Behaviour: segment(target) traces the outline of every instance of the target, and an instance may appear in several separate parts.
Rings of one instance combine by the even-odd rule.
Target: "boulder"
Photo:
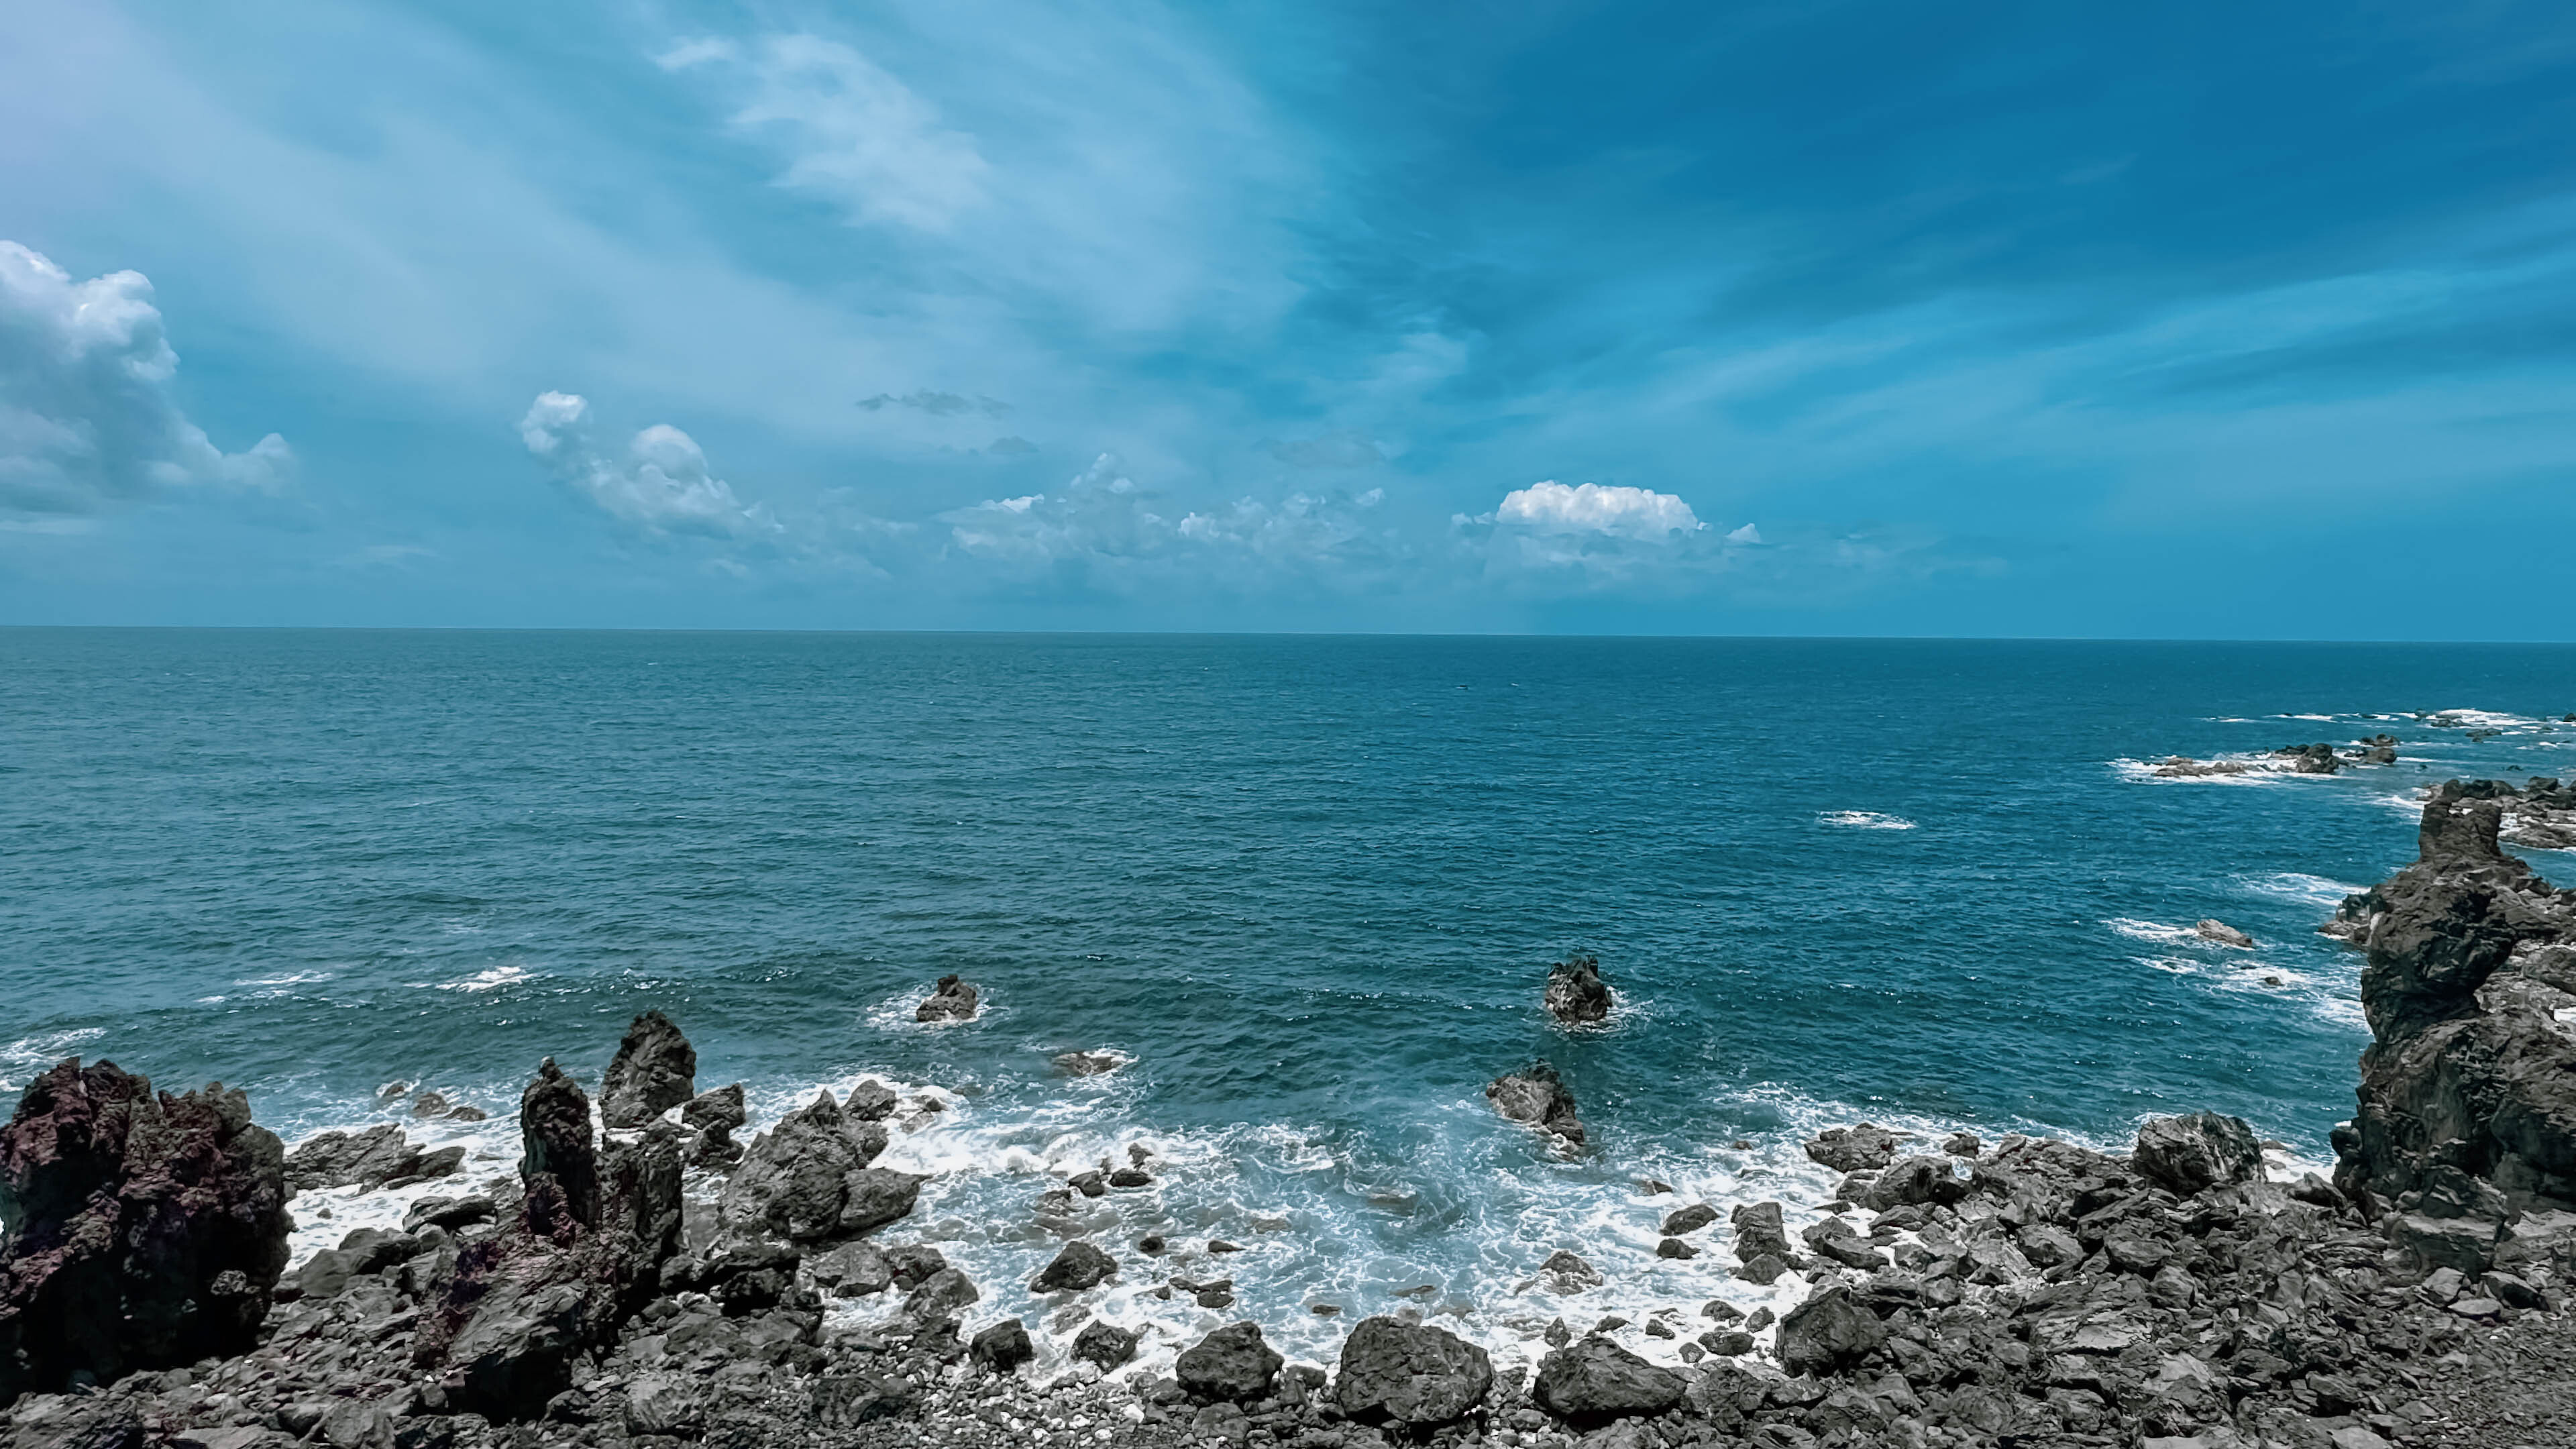
[[[400,1128],[386,1123],[357,1133],[334,1130],[318,1133],[285,1155],[286,1181],[291,1192],[340,1187],[357,1187],[368,1190],[435,1179],[457,1171],[466,1153],[462,1146],[430,1150],[409,1142]]]
[[[854,1086],[844,1104],[844,1111],[851,1118],[863,1121],[880,1121],[890,1116],[900,1101],[898,1095],[890,1086],[874,1078],[866,1078]]]
[[[602,1080],[600,1106],[602,1123],[613,1129],[640,1128],[672,1108],[688,1103],[695,1094],[696,1053],[681,1031],[660,1010],[648,1010],[634,1018]]]
[[[808,1271],[816,1284],[835,1297],[860,1297],[887,1291],[895,1282],[893,1267],[885,1252],[872,1244],[861,1241],[843,1244],[809,1261]]]
[[[1573,1293],[1600,1286],[1604,1280],[1600,1272],[1577,1254],[1566,1250],[1558,1250],[1542,1263],[1538,1275],[1558,1293]]]
[[[2248,1124],[2241,1119],[2207,1111],[2180,1116],[2152,1119],[2141,1126],[2132,1154],[2132,1164],[2141,1175],[2179,1196],[2189,1197],[2213,1187],[2263,1180],[2264,1170],[2260,1146]]]
[[[1601,978],[1596,957],[1587,952],[1578,952],[1552,967],[1545,991],[1544,1003],[1549,1013],[1559,1021],[1571,1025],[1594,1024],[1605,1020],[1613,1005],[1613,994]]]
[[[970,1355],[976,1365],[995,1373],[1008,1374],[1035,1358],[1035,1348],[1021,1320],[1011,1317],[977,1333],[971,1341]]]
[[[1484,1091],[1504,1118],[1530,1125],[1579,1147],[1585,1140],[1585,1132],[1577,1116],[1575,1101],[1552,1066],[1543,1059],[1521,1073],[1507,1075],[1490,1082]]]
[[[1662,1414],[1682,1402],[1687,1386],[1683,1377],[1646,1361],[1598,1335],[1579,1339],[1542,1357],[1531,1391],[1532,1400],[1546,1411],[1578,1426],[1600,1425],[1625,1417]]]
[[[962,1271],[952,1267],[943,1267],[922,1280],[912,1289],[903,1306],[902,1316],[917,1322],[929,1322],[949,1317],[958,1311],[980,1300],[980,1291]]]
[[[1863,1121],[1852,1127],[1827,1129],[1805,1145],[1805,1152],[1811,1160],[1839,1172],[1848,1173],[1871,1171],[1887,1166],[1894,1158],[1905,1136]]]
[[[285,1154],[278,1137],[253,1123],[246,1094],[220,1085],[173,1096],[103,1060],[86,1068],[74,1057],[29,1082],[0,1138],[0,1372],[0,1407],[28,1392],[60,1392],[76,1374],[103,1384],[134,1370],[162,1368],[250,1350],[287,1257]]]
[[[796,1242],[828,1241],[865,1230],[845,1226],[854,1185],[870,1193],[857,1215],[862,1220],[899,1202],[906,1213],[912,1205],[901,1184],[887,1179],[853,1178],[884,1150],[889,1136],[883,1124],[851,1120],[827,1091],[808,1106],[783,1116],[772,1130],[755,1138],[722,1194],[720,1212],[725,1223],[737,1233],[774,1235]],[[895,1174],[908,1180],[917,1195],[918,1180]]]
[[[2202,919],[2195,924],[2195,932],[2201,939],[2218,944],[2240,949],[2254,949],[2257,943],[2247,934],[2215,919]]]
[[[933,994],[917,1005],[915,1015],[918,1022],[938,1022],[971,1020],[977,1013],[979,994],[977,988],[964,982],[955,973],[938,978]]]
[[[1969,1181],[1959,1177],[1954,1160],[1946,1155],[1922,1155],[1902,1157],[1880,1172],[1860,1201],[1873,1211],[1886,1211],[1902,1206],[1952,1205],[1964,1199],[1972,1189]]]
[[[1088,1290],[1117,1272],[1116,1262],[1111,1256],[1090,1243],[1077,1240],[1066,1244],[1053,1261],[1032,1280],[1029,1291],[1040,1294]]]
[[[1116,1369],[1134,1358],[1139,1340],[1138,1332],[1095,1320],[1083,1328],[1075,1337],[1069,1353],[1074,1359],[1094,1364],[1104,1372]]]
[[[1826,1375],[1859,1362],[1886,1342],[1887,1330],[1876,1315],[1857,1301],[1848,1285],[1835,1284],[1812,1295],[1781,1320],[1776,1348],[1782,1367],[1792,1374]]]
[[[1463,1419],[1478,1409],[1495,1381],[1487,1352],[1437,1328],[1413,1325],[1391,1317],[1374,1315],[1356,1326],[1342,1348],[1334,1390],[1335,1401],[1345,1416],[1365,1424],[1391,1424],[1417,1431]]]
[[[919,1190],[928,1177],[889,1169],[868,1167],[845,1174],[842,1184],[842,1203],[837,1223],[838,1234],[852,1236],[864,1234],[909,1215],[917,1202]]]
[[[1703,1202],[1685,1207],[1666,1215],[1661,1225],[1662,1233],[1669,1236],[1678,1236],[1694,1232],[1717,1221],[1719,1214],[1713,1206]]]
[[[1269,1396],[1284,1358],[1265,1343],[1259,1325],[1246,1321],[1219,1328],[1177,1356],[1173,1373],[1182,1390],[1200,1402],[1250,1403]]]
[[[1750,1264],[1757,1257],[1768,1254],[1787,1260],[1796,1256],[1786,1233],[1783,1208],[1777,1200],[1738,1205],[1729,1215],[1734,1234],[1734,1249],[1739,1261]]]

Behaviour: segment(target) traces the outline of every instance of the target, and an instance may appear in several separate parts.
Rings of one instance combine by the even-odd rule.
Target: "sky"
[[[292,6],[0,0],[0,623],[768,628],[1263,630],[2576,640],[2576,13],[2562,3],[2334,6],[1793,3],[765,4],[312,0]]]

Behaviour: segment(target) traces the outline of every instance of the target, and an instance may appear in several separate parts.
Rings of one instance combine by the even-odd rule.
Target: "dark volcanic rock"
[[[520,1173],[533,1194],[538,1176],[551,1178],[563,1206],[575,1222],[585,1227],[596,1225],[599,1207],[598,1158],[587,1095],[548,1057],[523,1093],[520,1110],[523,1150]]]
[[[974,1335],[970,1350],[973,1361],[979,1366],[997,1373],[1009,1373],[1036,1357],[1034,1346],[1021,1320],[1011,1317]]]
[[[2345,904],[2366,952],[2361,994],[2375,1042],[2364,1052],[2357,1117],[2336,1133],[2338,1189],[2372,1208],[2392,1200],[2401,1212],[2417,1212],[2409,1196],[2437,1187],[2445,1169],[2492,1182],[2515,1206],[2576,1207],[2576,1046],[2555,1015],[2576,1003],[2576,895],[2555,890],[2497,846],[2497,829],[2513,787],[2492,781],[2448,782],[2436,788],[2423,810],[2418,861]]]
[[[2283,746],[2273,752],[2276,757],[2287,761],[2291,772],[2302,774],[2335,774],[2343,763],[2329,743]]]
[[[1887,1166],[1894,1158],[1905,1137],[1871,1123],[1863,1122],[1852,1127],[1827,1129],[1803,1148],[1811,1160],[1839,1172],[1849,1173],[1875,1170]]]
[[[689,1152],[691,1161],[712,1166],[728,1165],[743,1156],[743,1148],[732,1140],[731,1133],[747,1121],[744,1085],[736,1083],[699,1094],[682,1106],[681,1122],[697,1133]]]
[[[922,1022],[970,1020],[977,1014],[979,994],[977,988],[964,982],[955,973],[939,977],[932,995],[916,1006],[916,1020]]]
[[[429,1151],[408,1141],[400,1128],[387,1123],[358,1133],[325,1130],[298,1146],[285,1157],[286,1180],[291,1192],[353,1186],[368,1189],[403,1185],[449,1175],[460,1167],[466,1151],[461,1145]]]
[[[1247,1320],[1212,1331],[1197,1344],[1178,1355],[1174,1369],[1176,1380],[1185,1392],[1197,1400],[1248,1403],[1267,1397],[1284,1359],[1266,1344],[1258,1325]]]
[[[1706,1203],[1698,1203],[1674,1211],[1666,1216],[1661,1225],[1661,1231],[1666,1235],[1676,1236],[1690,1233],[1717,1222],[1719,1215],[1714,1207]]]
[[[1048,1293],[1088,1290],[1117,1272],[1116,1262],[1111,1256],[1090,1243],[1078,1240],[1067,1243],[1054,1260],[1031,1281],[1030,1292]]]
[[[1475,1411],[1493,1385],[1493,1371],[1488,1353],[1439,1329],[1407,1324],[1393,1317],[1378,1316],[1362,1320],[1344,1343],[1334,1388],[1335,1401],[1346,1416],[1366,1424],[1392,1423],[1417,1429],[1456,1421]]]
[[[861,1175],[887,1144],[888,1134],[883,1124],[851,1120],[827,1091],[806,1107],[783,1116],[772,1131],[757,1136],[722,1194],[722,1218],[738,1232],[767,1232],[797,1242],[825,1241],[867,1230],[846,1224],[872,1218],[869,1228],[894,1219],[880,1215],[900,1205],[895,1218],[909,1211],[920,1180],[907,1174]]]
[[[1487,1084],[1486,1094],[1505,1118],[1537,1127],[1579,1147],[1585,1140],[1585,1132],[1577,1116],[1575,1101],[1552,1066],[1541,1060],[1522,1073],[1507,1075]]]
[[[1139,1333],[1096,1320],[1084,1326],[1076,1336],[1070,1350],[1072,1358],[1093,1363],[1105,1372],[1120,1367],[1134,1358],[1139,1340]]]
[[[1573,954],[1552,968],[1545,990],[1544,1001],[1546,1008],[1557,1020],[1569,1024],[1593,1024],[1605,1020],[1614,1004],[1611,991],[1601,978],[1596,957],[1587,952]]]
[[[627,1129],[641,1127],[673,1107],[688,1103],[695,1094],[696,1053],[679,1029],[660,1010],[648,1010],[634,1018],[602,1080],[600,1105],[602,1122],[610,1128]]]
[[[1849,1287],[1835,1285],[1813,1295],[1781,1320],[1777,1349],[1783,1367],[1793,1374],[1827,1373],[1858,1362],[1886,1341],[1886,1330],[1876,1315],[1856,1301]]]
[[[173,1097],[104,1060],[84,1069],[74,1057],[29,1083],[0,1142],[0,1406],[30,1391],[60,1391],[76,1373],[103,1384],[134,1370],[182,1364],[250,1348],[288,1254],[284,1149],[276,1136],[252,1122],[246,1094],[219,1084]]]
[[[2191,1196],[2212,1187],[2262,1180],[2264,1173],[2260,1146],[2249,1125],[2241,1119],[2208,1112],[2153,1119],[2141,1126],[2132,1155],[2132,1164],[2142,1176],[2179,1196]]]
[[[1629,1416],[1660,1414],[1681,1403],[1687,1385],[1679,1375],[1654,1365],[1600,1336],[1588,1336],[1547,1354],[1540,1362],[1532,1391],[1533,1401],[1549,1412],[1578,1425],[1594,1425]]]

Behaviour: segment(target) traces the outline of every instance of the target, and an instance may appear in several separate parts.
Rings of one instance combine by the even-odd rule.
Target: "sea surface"
[[[398,1117],[378,1089],[422,1084],[494,1113],[485,1126],[418,1125],[423,1138],[472,1142],[478,1176],[510,1169],[518,1089],[548,1054],[593,1085],[635,1011],[665,1009],[698,1046],[701,1087],[747,1082],[758,1127],[817,1091],[873,1075],[943,1104],[886,1161],[935,1174],[916,1216],[884,1236],[933,1240],[986,1288],[967,1325],[1023,1313],[1058,1364],[1049,1311],[1018,1287],[1058,1246],[1031,1207],[1063,1175],[1146,1146],[1157,1186],[1084,1203],[1081,1227],[1127,1265],[1102,1314],[1153,1329],[1146,1366],[1217,1322],[1253,1315],[1294,1353],[1325,1355],[1357,1316],[1408,1304],[1514,1355],[1548,1322],[1677,1308],[1781,1301],[1729,1276],[1722,1226],[1695,1261],[1654,1257],[1661,1214],[1686,1201],[1787,1200],[1794,1228],[1832,1188],[1797,1145],[1821,1126],[1866,1118],[1923,1132],[2044,1133],[2123,1146],[2142,1116],[2205,1107],[2242,1115],[2278,1144],[2281,1171],[2323,1164],[2364,1044],[2354,954],[2313,933],[2342,897],[2410,860],[2423,787],[2454,775],[2576,774],[2575,650],[2551,647],[1586,639],[0,630],[0,1109],[55,1059],[107,1057],[170,1088],[226,1080],[285,1138]],[[2385,732],[2403,741],[2395,767],[2160,781],[2147,764]],[[1592,1137],[1569,1158],[1489,1110],[1484,1082],[1543,1057],[1565,1073]],[[1607,1029],[1570,1034],[1539,1007],[1550,962],[1592,950],[1622,1001]],[[297,1199],[299,1253],[402,1205],[343,1193]],[[974,1023],[919,1027],[910,1007],[950,971],[985,993]],[[1583,1253],[1609,1282],[1566,1298],[1529,1279],[1554,1249]],[[1234,1309],[1150,1296],[1168,1275],[1234,1280]],[[1070,1050],[1114,1052],[1120,1071],[1074,1079],[1051,1064]],[[2252,933],[2251,953],[2199,941],[2204,916]],[[2543,874],[2576,881],[2576,860],[2536,853]],[[1178,1250],[1156,1262],[1128,1246],[1150,1232]]]

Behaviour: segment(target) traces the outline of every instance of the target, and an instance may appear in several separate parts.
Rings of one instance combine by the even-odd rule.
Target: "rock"
[[[1152,1180],[1149,1174],[1139,1168],[1131,1167],[1116,1169],[1108,1174],[1106,1180],[1108,1186],[1113,1188],[1130,1189],[1148,1186]]]
[[[909,1215],[916,1204],[921,1185],[929,1179],[925,1176],[872,1167],[851,1171],[843,1178],[843,1198],[837,1226],[840,1235],[864,1234]]]
[[[1117,1272],[1117,1265],[1112,1257],[1090,1243],[1078,1240],[1067,1243],[1054,1259],[1031,1282],[1029,1291],[1040,1294],[1089,1290]]]
[[[1766,1252],[1744,1261],[1732,1274],[1745,1281],[1766,1285],[1776,1281],[1781,1275],[1793,1271],[1793,1264],[1783,1255]]]
[[[1495,1381],[1489,1355],[1482,1349],[1439,1329],[1410,1324],[1388,1316],[1373,1316],[1356,1325],[1342,1347],[1333,1397],[1344,1415],[1366,1425],[1390,1424],[1416,1431],[1461,1420],[1478,1409]]]
[[[851,1118],[864,1121],[884,1120],[892,1114],[899,1102],[898,1094],[889,1086],[873,1078],[867,1078],[854,1086],[844,1104],[844,1111]]]
[[[2496,1221],[2479,1218],[2434,1218],[2412,1213],[2391,1213],[2381,1222],[2388,1240],[2419,1263],[2432,1268],[2451,1268],[2465,1274],[2483,1273],[2494,1261],[2503,1226]]]
[[[551,1178],[572,1221],[586,1228],[597,1224],[599,1208],[598,1163],[588,1096],[549,1058],[544,1059],[535,1078],[523,1092],[520,1110],[523,1150],[520,1171],[523,1181],[532,1185],[539,1176]]]
[[[2241,931],[2215,919],[2202,919],[2195,924],[2195,932],[2203,940],[2240,949],[2254,949],[2256,944],[2252,937]]]
[[[1949,1155],[1968,1158],[1976,1158],[1982,1150],[1983,1144],[1975,1134],[1962,1131],[1953,1134],[1944,1140],[1943,1151]]]
[[[848,1227],[854,1185],[870,1194],[855,1216],[863,1220],[900,1202],[907,1213],[919,1182],[902,1173],[882,1178],[856,1177],[887,1146],[888,1134],[883,1124],[850,1120],[827,1091],[810,1104],[781,1118],[773,1130],[755,1138],[721,1196],[721,1216],[736,1232],[773,1234],[794,1242],[824,1241],[854,1235],[863,1229]]]
[[[1539,1276],[1559,1293],[1572,1293],[1599,1286],[1604,1282],[1602,1275],[1585,1260],[1571,1251],[1559,1250],[1551,1255],[1540,1267]]]
[[[867,1242],[849,1242],[808,1261],[807,1269],[814,1282],[835,1297],[869,1296],[886,1291],[896,1282],[893,1267],[885,1252]]]
[[[908,1244],[887,1249],[885,1256],[894,1274],[894,1283],[897,1288],[910,1291],[950,1266],[939,1251],[925,1244]]]
[[[915,1014],[916,1022],[950,1022],[971,1020],[977,1015],[979,995],[977,988],[963,982],[958,975],[950,974],[938,978],[933,994],[918,1004]]]
[[[1877,1316],[1859,1304],[1847,1286],[1837,1284],[1815,1293],[1781,1320],[1776,1349],[1783,1368],[1792,1374],[1826,1374],[1858,1362],[1886,1342],[1887,1332]]]
[[[636,1129],[693,1099],[696,1053],[679,1029],[660,1010],[648,1010],[634,1018],[602,1080],[600,1104],[601,1119],[609,1128]]]
[[[1116,1369],[1134,1358],[1139,1340],[1137,1332],[1096,1320],[1086,1325],[1076,1336],[1069,1352],[1074,1359],[1094,1364],[1105,1372]]]
[[[1127,1059],[1116,1053],[1105,1051],[1087,1052],[1075,1051],[1059,1054],[1051,1059],[1051,1065],[1063,1075],[1080,1078],[1114,1073],[1126,1064]]]
[[[1574,1145],[1583,1145],[1585,1132],[1577,1116],[1575,1102],[1553,1067],[1541,1060],[1522,1073],[1507,1075],[1490,1082],[1484,1091],[1504,1118],[1534,1126]]]
[[[1693,1258],[1698,1255],[1698,1250],[1680,1239],[1671,1237],[1664,1237],[1659,1241],[1656,1252],[1658,1257],[1677,1260]]]
[[[1908,1205],[1952,1205],[1964,1199],[1970,1191],[1970,1183],[1958,1175],[1957,1166],[1948,1156],[1917,1155],[1901,1158],[1882,1171],[1863,1197],[1863,1205],[1877,1212]]]
[[[1559,1021],[1570,1025],[1593,1024],[1605,1020],[1613,1006],[1613,995],[1599,974],[1597,958],[1588,952],[1578,952],[1552,967],[1544,995],[1545,1008]]]
[[[2181,1116],[2151,1119],[2141,1126],[2132,1155],[2132,1165],[2149,1180],[2180,1196],[2189,1197],[2213,1187],[2264,1180],[2261,1146],[2244,1120],[2205,1111]]]
[[[2274,751],[2274,756],[2287,761],[2291,773],[2330,775],[2336,773],[2342,762],[2330,744],[2317,743],[2313,744],[2284,746]]]
[[[1667,1236],[1682,1236],[1713,1224],[1719,1219],[1718,1211],[1712,1206],[1703,1202],[1684,1207],[1666,1215],[1661,1225],[1661,1232]]]
[[[681,1121],[684,1125],[703,1134],[722,1139],[746,1123],[747,1113],[744,1084],[738,1082],[721,1088],[711,1089],[693,1097],[683,1105]]]
[[[1587,1336],[1542,1357],[1532,1389],[1532,1400],[1548,1412],[1575,1425],[1592,1426],[1631,1416],[1662,1414],[1678,1405],[1685,1395],[1686,1380],[1625,1350],[1603,1337]]]
[[[690,1382],[672,1374],[646,1374],[628,1385],[620,1407],[620,1419],[630,1435],[656,1435],[672,1437],[695,1437],[701,1423],[700,1399]]]
[[[291,1192],[334,1187],[358,1187],[370,1190],[437,1178],[454,1172],[465,1156],[463,1147],[427,1150],[408,1141],[400,1128],[387,1124],[353,1134],[336,1130],[319,1133],[286,1155],[286,1181]]]
[[[1810,1159],[1833,1170],[1846,1173],[1870,1171],[1885,1167],[1893,1160],[1904,1136],[1864,1121],[1852,1127],[1827,1129],[1804,1147]]]
[[[220,1084],[174,1096],[104,1060],[84,1069],[74,1057],[30,1081],[0,1139],[0,1407],[28,1392],[60,1392],[76,1375],[102,1385],[130,1373],[250,1350],[287,1257],[285,1152],[277,1136],[252,1122],[247,1096]]]
[[[2496,844],[2504,809],[2519,793],[2503,781],[2452,781],[2436,787],[2422,810],[2418,859],[2381,884],[2348,900],[2338,916],[2363,946],[2362,1001],[2375,1041],[2364,1054],[2357,1116],[2336,1132],[2336,1188],[2367,1211],[2418,1189],[2445,1168],[2489,1181],[2516,1200],[2547,1208],[2576,1207],[2576,1041],[2554,1017],[2576,986],[2576,896],[2555,890]]]
[[[924,1322],[949,1317],[959,1310],[980,1300],[980,1292],[961,1270],[944,1267],[923,1280],[911,1291],[901,1311],[906,1318]]]
[[[1068,1179],[1068,1185],[1090,1199],[1103,1196],[1107,1190],[1106,1175],[1096,1170],[1074,1175]]]
[[[405,1214],[402,1225],[405,1232],[414,1233],[432,1226],[451,1232],[473,1225],[495,1221],[499,1215],[497,1206],[490,1196],[477,1194],[461,1197],[425,1197],[415,1201]]]
[[[974,1363],[994,1373],[1009,1374],[1035,1357],[1035,1348],[1021,1320],[1011,1317],[980,1332],[972,1340],[970,1354]]]
[[[1736,1254],[1740,1261],[1748,1263],[1762,1254],[1771,1254],[1787,1259],[1794,1257],[1794,1251],[1785,1232],[1783,1207],[1778,1201],[1763,1201],[1737,1206],[1730,1214]]]
[[[1284,1359],[1264,1342],[1259,1326],[1251,1322],[1240,1322],[1215,1330],[1176,1358],[1173,1374],[1183,1391],[1200,1402],[1221,1401],[1248,1403],[1267,1397]]]

